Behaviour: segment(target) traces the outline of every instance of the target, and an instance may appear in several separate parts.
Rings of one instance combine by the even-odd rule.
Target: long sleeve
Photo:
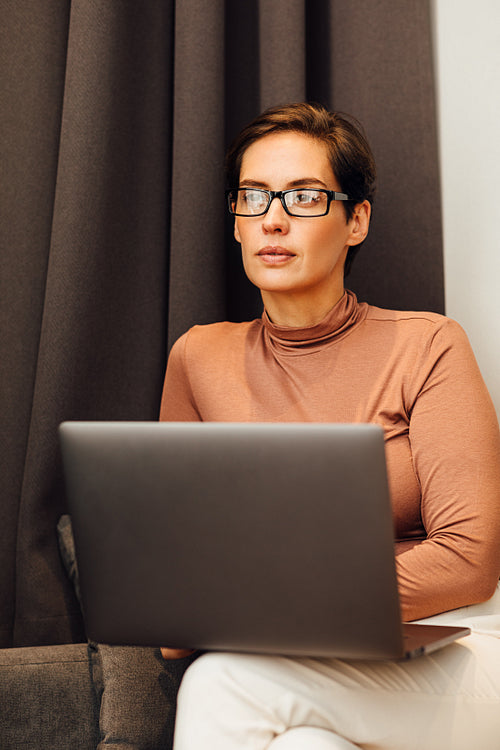
[[[160,411],[160,421],[201,421],[194,399],[189,380],[189,375],[185,366],[185,350],[189,332],[177,339],[171,350],[168,361],[163,390]]]
[[[421,518],[428,537],[396,558],[404,620],[411,620],[485,600],[493,594],[500,572],[500,437],[496,415],[466,336],[456,322],[446,320],[436,331],[422,355],[414,376],[417,395],[411,410],[409,435],[414,468],[421,488]]]

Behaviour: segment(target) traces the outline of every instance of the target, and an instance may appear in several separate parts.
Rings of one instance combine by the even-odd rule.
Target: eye
[[[320,198],[316,191],[309,190],[307,191],[297,191],[296,196],[295,194],[294,202],[304,205],[312,204],[318,202]]]
[[[305,188],[304,189],[294,190],[287,194],[288,201],[289,205],[295,208],[300,208],[304,209],[311,208],[315,208],[324,202],[325,196],[320,190]]]
[[[325,194],[317,190],[308,190],[306,197],[307,203],[315,204],[320,203],[325,199]]]
[[[296,202],[303,206],[308,206],[316,205],[324,199],[324,195],[321,191],[312,189],[305,189],[296,191]]]
[[[243,189],[239,191],[240,198],[246,206],[252,209],[258,209],[267,204],[267,194],[266,194],[259,190]]]

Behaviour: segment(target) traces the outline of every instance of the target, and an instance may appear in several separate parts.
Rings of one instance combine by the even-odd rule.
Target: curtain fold
[[[175,18],[175,43],[173,103],[173,160],[171,190],[171,213],[169,295],[169,340],[170,344],[191,325],[202,320],[218,320],[224,317],[225,309],[224,289],[225,285],[224,264],[223,215],[224,103],[224,41],[225,19],[223,0],[217,0],[202,5],[196,0],[187,0],[177,3]]]
[[[259,0],[259,42],[258,46],[260,71],[259,80],[260,84],[259,111],[281,102],[301,101],[307,99],[306,82],[306,27],[305,23],[306,3],[302,0],[292,0],[288,2],[268,0]]]
[[[57,167],[70,5],[54,0],[29,9],[24,4],[10,3],[2,9],[2,23],[0,27],[0,126],[1,138],[0,223],[0,487],[0,645],[11,645],[15,618],[16,548],[20,501],[31,414],[45,290]]]
[[[168,346],[192,324],[224,319],[241,320],[261,314],[260,296],[244,277],[230,219],[224,212],[223,152],[237,130],[266,106],[305,98],[350,112],[363,122],[379,163],[380,185],[371,234],[355,263],[349,285],[360,297],[381,306],[443,310],[440,206],[429,11],[426,0],[405,3],[333,0],[176,1],[44,0],[29,5],[0,0],[1,163],[0,202],[0,385],[2,481],[0,540],[0,646],[77,641],[85,636],[78,606],[60,563],[55,530],[58,516],[67,510],[57,440],[57,424],[66,419],[156,419]]]
[[[405,309],[429,309],[444,313],[444,283],[440,191],[430,16],[427,0],[399,3],[382,0],[373,8],[369,0],[361,0],[346,10],[346,2],[334,2],[331,6],[330,36],[336,64],[332,66],[330,97],[336,108],[354,114],[363,124],[374,152],[378,170],[378,189],[369,237],[355,262],[348,283],[362,298],[382,307]]]

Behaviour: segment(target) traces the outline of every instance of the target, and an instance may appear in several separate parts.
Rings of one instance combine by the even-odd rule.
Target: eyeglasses
[[[351,200],[346,194],[324,189],[302,188],[277,191],[249,188],[226,190],[229,212],[235,216],[254,217],[266,214],[274,198],[279,198],[286,213],[295,217],[318,217],[328,214],[330,206],[332,200],[341,201]]]

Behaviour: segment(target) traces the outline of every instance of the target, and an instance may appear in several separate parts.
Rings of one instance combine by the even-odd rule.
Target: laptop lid
[[[392,518],[386,474],[383,432],[377,425],[188,423],[88,423],[63,423],[60,431],[70,511],[73,521],[82,597],[88,636],[99,642],[358,658],[391,658],[405,655],[395,574]]]

